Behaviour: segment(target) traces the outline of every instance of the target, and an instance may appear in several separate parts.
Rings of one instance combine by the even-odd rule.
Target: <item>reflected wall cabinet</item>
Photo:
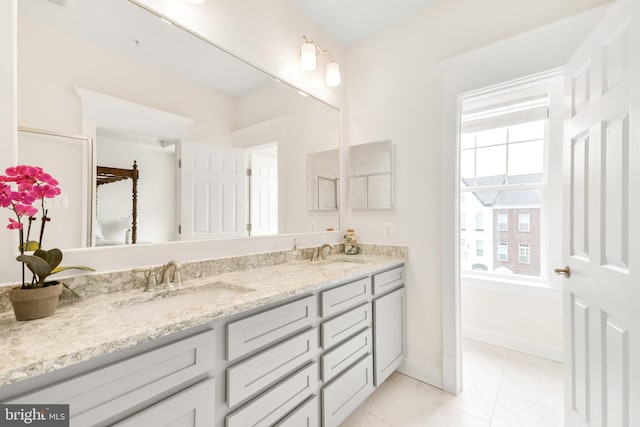
[[[391,209],[393,205],[393,150],[391,141],[379,141],[349,147],[349,196],[351,209]]]

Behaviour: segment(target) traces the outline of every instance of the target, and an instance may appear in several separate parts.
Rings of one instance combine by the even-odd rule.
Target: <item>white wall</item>
[[[449,365],[443,359],[443,350],[453,345],[457,332],[452,329],[443,334],[443,290],[448,297],[448,310],[455,300],[455,270],[454,257],[459,246],[454,236],[455,188],[456,155],[446,147],[455,147],[455,121],[449,123],[454,137],[444,140],[443,118],[448,111],[443,108],[443,73],[439,63],[443,60],[605,2],[601,0],[559,2],[555,0],[525,1],[490,0],[479,2],[472,0],[448,0],[380,35],[368,39],[349,50],[348,62],[349,144],[389,139],[395,144],[395,209],[389,213],[376,212],[371,214],[349,211],[346,226],[355,226],[361,241],[384,241],[382,223],[391,222],[395,231],[394,241],[409,244],[409,262],[407,267],[408,313],[408,356],[404,371],[435,385],[443,385],[442,371]],[[508,60],[523,61],[515,52],[515,56],[485,58],[490,64],[483,74],[488,84],[500,82],[500,70]],[[469,75],[479,72],[472,61],[465,64]],[[549,61],[540,61],[541,66],[549,67]]]
[[[74,88],[76,86],[150,107],[188,117],[194,120],[190,128],[188,137],[191,141],[230,145],[230,128],[235,105],[234,98],[197,84],[175,74],[145,64],[133,58],[79,39],[67,33],[45,25],[20,15],[18,22],[18,125],[70,134],[82,134],[82,102]]]
[[[526,288],[516,285],[510,289],[503,286],[484,283],[480,280],[466,279],[462,295],[462,317],[463,333],[466,337],[559,361],[563,360],[563,325],[561,292],[556,289],[550,289],[530,287]]]

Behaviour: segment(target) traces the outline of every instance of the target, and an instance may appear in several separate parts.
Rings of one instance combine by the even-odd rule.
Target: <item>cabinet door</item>
[[[361,404],[365,401],[370,394],[374,391],[371,355],[368,355],[341,375],[328,385],[322,389],[323,427],[337,427]]]
[[[307,297],[227,324],[227,360],[230,361],[271,344],[295,332],[309,327],[315,322],[317,314],[316,297],[312,295]]]
[[[405,309],[405,289],[401,288],[373,301],[374,321],[374,349],[375,383],[377,387],[396,369],[401,365],[405,358],[406,350]]]
[[[162,401],[114,425],[114,427],[139,427],[143,426],[166,427],[202,427],[214,425],[214,407],[215,397],[214,379],[210,379],[197,384]]]

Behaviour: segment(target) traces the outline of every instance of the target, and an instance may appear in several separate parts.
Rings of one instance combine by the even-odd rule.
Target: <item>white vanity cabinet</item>
[[[189,424],[173,424],[176,418],[159,416],[171,413],[171,408],[182,408],[173,415],[201,420],[196,425],[207,425],[213,421],[214,401],[213,379],[197,385],[192,385],[209,376],[214,367],[215,330],[209,330],[193,336],[179,340],[107,365],[88,367],[87,371],[64,381],[42,386],[35,391],[2,401],[6,403],[30,404],[43,402],[53,404],[70,404],[70,426],[75,427],[111,425],[118,421],[124,426],[141,426],[145,425],[164,426]],[[135,421],[150,419],[161,421],[150,424]],[[198,400],[191,400],[197,394]],[[146,415],[141,414],[147,409]]]
[[[373,302],[374,346],[374,361],[375,385],[378,386],[394,371],[401,365],[405,358],[406,350],[406,315],[405,310],[406,304],[405,290],[403,286],[403,266],[373,276],[375,296]]]
[[[285,302],[275,302],[154,340],[80,364],[27,380],[12,391],[0,389],[0,401],[4,403],[52,403],[70,404],[71,427],[97,426],[236,427],[272,426],[287,427],[337,427],[404,361],[406,349],[404,267],[399,265],[293,297]]]

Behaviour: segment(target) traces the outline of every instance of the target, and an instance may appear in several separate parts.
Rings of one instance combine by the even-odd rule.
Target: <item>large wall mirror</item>
[[[340,153],[340,111],[297,90],[128,0],[101,0],[62,2],[43,0],[19,0],[18,5],[18,124],[18,161],[40,165],[60,180],[64,199],[49,209],[57,231],[55,245],[61,248],[149,243],[179,240],[215,239],[340,229],[338,205],[331,209],[308,209],[307,159],[314,153]],[[339,155],[335,156],[334,170],[339,171]]]

